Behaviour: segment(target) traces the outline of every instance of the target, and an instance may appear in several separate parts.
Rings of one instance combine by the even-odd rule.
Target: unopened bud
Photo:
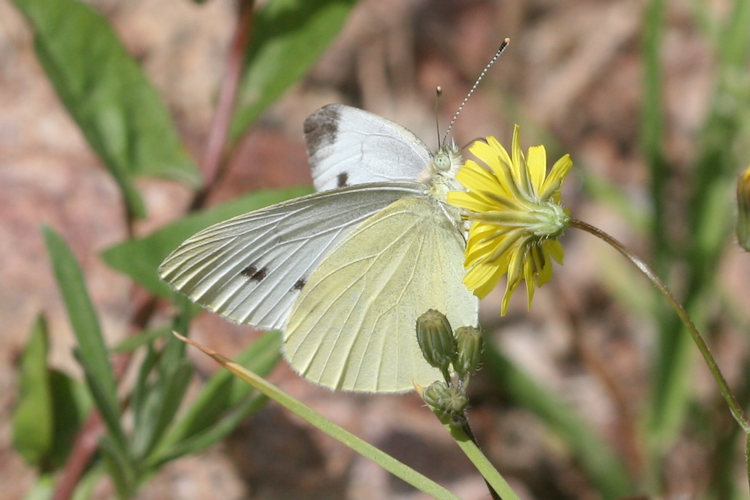
[[[425,388],[422,395],[423,399],[430,408],[441,420],[448,419],[455,421],[461,417],[468,404],[468,400],[465,394],[457,387],[439,381],[432,384]]]
[[[455,334],[457,345],[457,360],[454,364],[455,371],[460,378],[465,377],[477,369],[480,362],[483,344],[483,340],[481,332],[477,329],[473,327],[461,327],[456,330]]]
[[[416,324],[417,340],[424,357],[429,364],[439,369],[444,373],[448,373],[448,368],[455,360],[457,355],[456,350],[456,343],[451,326],[446,316],[438,311],[430,309],[419,317]]]
[[[747,170],[739,176],[737,183],[737,202],[738,208],[737,225],[736,229],[738,242],[746,251],[750,251],[750,165]]]

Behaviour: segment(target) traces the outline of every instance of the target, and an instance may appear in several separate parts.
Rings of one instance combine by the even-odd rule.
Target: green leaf
[[[84,384],[59,370],[51,370],[49,374],[53,410],[52,411],[54,428],[53,433],[53,441],[49,461],[52,471],[66,464],[69,455],[78,432],[91,410],[92,403],[90,394]]]
[[[102,252],[102,259],[113,268],[126,274],[153,293],[165,297],[171,297],[173,293],[170,287],[159,279],[157,273],[158,267],[167,255],[189,236],[210,225],[240,214],[312,192],[310,187],[297,187],[278,190],[257,191],[205,211],[193,214],[170,224],[143,238],[125,241]]]
[[[253,123],[268,106],[274,102],[293,84],[304,76],[341,29],[355,0],[277,0],[267,3],[256,15],[253,23],[251,43],[238,96],[238,104],[233,118],[231,136],[234,141]]]
[[[498,385],[506,390],[516,402],[532,411],[539,418],[569,446],[582,467],[592,479],[604,498],[617,498],[633,492],[629,474],[609,445],[592,432],[591,427],[552,394],[540,386],[492,346],[489,342],[485,354],[485,367],[498,379]]]
[[[133,58],[128,54],[105,19],[85,4],[74,0],[13,0],[16,5],[28,19],[34,31],[37,56],[62,101],[80,128],[92,148],[100,157],[118,183],[132,213],[138,216],[145,216],[145,209],[140,196],[132,182],[135,175],[159,176],[179,180],[196,187],[199,182],[197,170],[180,143],[176,129],[167,109],[158,94]]]
[[[45,241],[55,274],[77,342],[76,354],[84,370],[84,374],[95,402],[108,430],[119,445],[125,447],[126,440],[119,421],[120,411],[115,378],[96,313],[88,295],[81,270],[74,256],[62,238],[50,228],[45,227],[43,231]]]
[[[184,360],[176,367],[171,367],[166,377],[161,377],[148,394],[145,406],[145,416],[134,432],[138,446],[133,446],[134,456],[143,457],[147,456],[158,442],[171,422],[180,405],[193,373],[193,365]]]
[[[46,322],[42,316],[38,316],[33,326],[21,360],[19,397],[13,416],[13,445],[15,450],[30,464],[43,469],[45,461],[52,447],[53,431],[52,399],[46,363],[49,343]]]
[[[149,418],[149,412],[148,403],[152,402],[149,397],[153,383],[149,383],[149,378],[158,360],[159,356],[153,346],[149,344],[144,358],[139,367],[134,387],[131,396],[131,403],[134,415],[134,429],[141,429],[145,427],[145,423]],[[137,455],[137,450],[145,448],[145,444],[140,444],[145,441],[142,433],[136,431],[131,444],[131,449],[135,450],[133,455]]]

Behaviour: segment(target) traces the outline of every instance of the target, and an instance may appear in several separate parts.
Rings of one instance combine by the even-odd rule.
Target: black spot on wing
[[[267,276],[267,272],[266,267],[259,269],[254,265],[250,265],[240,272],[243,275],[254,281],[261,281]]]
[[[337,175],[337,186],[338,188],[342,188],[348,186],[348,173],[346,172],[342,172]]]
[[[303,128],[307,145],[308,154],[311,155],[323,147],[328,145],[334,143],[338,134],[340,117],[338,106],[333,105],[329,105],[318,110],[309,116],[304,123]]]
[[[298,279],[293,286],[293,290],[302,290],[306,284],[306,280],[304,279]]]

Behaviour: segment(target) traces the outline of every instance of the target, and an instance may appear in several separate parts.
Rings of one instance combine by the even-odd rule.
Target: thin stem
[[[469,439],[473,442],[475,446],[479,449],[479,445],[473,432],[470,427],[468,420],[464,414],[461,419],[461,427],[463,431]],[[491,496],[493,500],[502,500],[499,494],[493,487],[487,479],[483,477],[488,489]]]
[[[698,348],[719,387],[720,391],[728,406],[734,418],[746,434],[750,437],[750,422],[732,392],[702,335],[694,324],[685,310],[660,279],[649,267],[645,262],[631,253],[616,239],[599,229],[585,222],[575,219],[571,219],[571,226],[585,231],[601,239],[617,250],[648,278],[652,283],[662,294],[687,328],[694,342]]]
[[[464,426],[459,425],[455,425],[446,421],[442,422],[455,440],[459,447],[470,460],[481,474],[490,488],[490,491],[494,491],[498,496],[504,500],[519,500],[519,498],[502,476],[494,467],[483,453],[474,440],[469,437]]]
[[[227,57],[224,77],[221,84],[217,106],[208,136],[205,150],[200,166],[203,179],[204,188],[195,195],[191,208],[196,208],[202,205],[209,191],[221,173],[232,118],[234,111],[247,48],[250,42],[253,19],[253,0],[242,0],[239,5],[239,15],[233,36],[231,40]]]

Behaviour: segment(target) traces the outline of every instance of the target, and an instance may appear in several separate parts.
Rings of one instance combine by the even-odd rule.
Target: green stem
[[[618,251],[646,276],[665,298],[687,328],[694,342],[698,348],[714,378],[719,387],[720,391],[728,406],[732,415],[750,440],[750,422],[732,392],[702,335],[694,324],[685,310],[660,279],[649,267],[644,261],[631,253],[616,239],[599,229],[582,221],[571,218],[571,226],[585,231],[603,240]],[[748,472],[750,481],[750,468]]]
[[[479,449],[479,445],[477,440],[471,429],[467,418],[466,417],[465,412],[461,419],[461,427],[464,432],[469,439],[473,442],[475,446]],[[502,500],[499,494],[493,487],[485,477],[485,482],[488,488],[490,494],[493,500]]]
[[[443,424],[455,440],[459,447],[474,465],[494,492],[495,492],[504,500],[519,500],[519,498],[510,486],[482,452],[475,442],[472,440],[462,426],[458,425],[454,425],[446,421]]]

